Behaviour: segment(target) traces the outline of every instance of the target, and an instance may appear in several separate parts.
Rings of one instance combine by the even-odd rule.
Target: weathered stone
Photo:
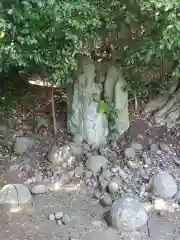
[[[110,183],[109,183],[108,187],[109,193],[115,194],[114,193],[118,192],[119,188],[118,184],[116,182],[112,182]]]
[[[86,179],[90,179],[92,177],[93,173],[90,171],[86,171],[85,173],[85,177]]]
[[[97,174],[100,170],[105,168],[107,165],[108,160],[103,156],[99,155],[95,155],[97,156],[91,156],[87,159],[86,163],[86,167],[95,174]]]
[[[84,172],[84,168],[80,166],[81,167],[76,167],[75,172],[75,177],[78,178],[82,177],[82,176]]]
[[[14,147],[16,153],[22,155],[20,154],[26,153],[29,149],[30,148],[33,146],[34,146],[35,142],[34,140],[27,137],[18,137],[16,140]]]
[[[74,134],[73,138],[72,139],[74,143],[81,144],[83,141],[83,137],[79,134]]]
[[[58,148],[55,144],[55,147],[54,145],[48,154],[48,160],[54,165],[58,165],[62,166],[62,165],[64,162],[68,164],[68,161],[72,156],[71,150],[69,146],[64,146],[60,148]]]
[[[110,170],[108,168],[106,171],[105,169],[102,173],[99,178],[102,180],[103,179],[108,180],[106,181],[110,181],[112,174]]]
[[[159,146],[162,151],[169,152],[169,148],[168,144],[165,143],[165,142],[161,142],[160,141]]]
[[[66,225],[71,221],[71,217],[67,214],[64,214],[61,220],[64,225]]]
[[[128,168],[132,169],[136,169],[137,167],[136,163],[132,162],[134,161],[129,160],[128,162],[127,160],[127,164]]]
[[[69,87],[67,94],[68,96],[68,128],[71,133],[76,134],[80,134],[83,138],[88,144],[94,144],[97,146],[106,142],[106,138],[108,134],[108,122],[105,115],[101,112],[99,112],[99,103],[94,101],[93,97],[95,93],[100,96],[102,89],[101,84],[95,82],[95,67],[91,59],[86,56],[81,57],[81,61],[80,66],[83,72],[78,78],[73,86],[73,89]]]
[[[32,199],[32,197],[29,190],[25,185],[21,184],[8,184],[1,188],[0,193],[0,205],[2,206],[6,206],[9,208],[21,207],[22,205],[27,203],[31,201]]]
[[[108,185],[108,181],[106,180],[102,180],[100,183],[100,189],[103,191],[105,191]]]
[[[55,214],[55,219],[58,220],[62,218],[63,216],[63,212],[59,212]]]
[[[132,148],[126,148],[124,151],[124,156],[128,159],[134,159],[136,156],[135,150]]]
[[[79,157],[83,155],[83,149],[81,145],[77,143],[70,142],[69,145],[71,149],[72,155],[76,157]]]
[[[131,145],[131,146],[134,150],[138,152],[143,150],[143,145],[142,144],[137,142],[133,142]]]
[[[48,217],[48,218],[50,221],[54,221],[55,219],[55,215],[54,214],[50,214]]]
[[[108,194],[106,194],[100,201],[101,205],[105,207],[112,206],[112,200],[110,195]]]
[[[152,182],[152,191],[155,196],[160,197],[166,199],[174,197],[174,196],[177,192],[177,184],[172,175],[171,175],[167,172],[160,172],[153,177]]]
[[[109,211],[106,217],[107,222],[113,227],[114,227],[119,230],[131,231],[135,231],[137,230],[146,224],[148,219],[148,215],[145,209],[143,204],[136,199],[131,197],[125,197],[127,198],[122,198],[116,201],[115,203]]]
[[[128,103],[128,92],[123,89],[123,88],[125,85],[125,81],[120,71],[119,69],[119,71],[118,78],[115,87],[114,97],[115,101],[115,108],[119,110],[118,114],[117,115],[115,128],[120,135],[124,133],[129,127],[129,120]]]

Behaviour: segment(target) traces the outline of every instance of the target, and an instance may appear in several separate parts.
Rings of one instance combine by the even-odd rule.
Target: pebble
[[[100,189],[103,191],[105,191],[108,185],[108,181],[106,180],[102,180],[100,183]]]
[[[94,192],[94,196],[96,199],[100,199],[102,194],[100,194],[102,193],[98,190]]]
[[[62,220],[60,219],[57,220],[57,225],[60,226],[62,225]]]
[[[135,150],[132,148],[126,148],[124,151],[124,156],[128,159],[134,159],[136,156]]]
[[[110,206],[112,206],[112,200],[110,195],[105,195],[100,201],[101,205],[105,207]]]
[[[36,182],[39,183],[43,181],[43,176],[41,175],[36,175],[35,178],[36,178]]]
[[[71,218],[68,214],[64,214],[61,220],[64,225],[66,225],[70,222]]]
[[[132,169],[136,169],[137,167],[136,163],[132,162],[134,161],[129,160],[127,163],[128,168]]]
[[[50,214],[48,218],[49,220],[54,221],[55,219],[55,215],[54,214]]]
[[[63,212],[59,212],[55,214],[55,219],[58,220],[62,218],[63,216]]]
[[[110,183],[109,183],[108,187],[109,193],[114,193],[118,192],[119,188],[118,184],[116,182],[112,182]]]
[[[81,167],[76,167],[75,172],[75,177],[78,178],[82,177],[82,176],[84,172],[84,168],[80,166]]]
[[[36,183],[36,177],[32,177],[32,179],[31,177],[32,183]]]
[[[93,173],[90,171],[86,171],[85,173],[85,177],[86,179],[90,179],[92,177]]]
[[[116,173],[118,172],[117,168],[111,168],[111,172],[115,174]]]

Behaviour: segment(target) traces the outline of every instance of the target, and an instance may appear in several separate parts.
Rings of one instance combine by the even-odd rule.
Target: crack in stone
[[[12,186],[15,188],[17,196],[18,206],[19,208],[20,205],[19,200],[19,196],[17,187],[14,185]]]

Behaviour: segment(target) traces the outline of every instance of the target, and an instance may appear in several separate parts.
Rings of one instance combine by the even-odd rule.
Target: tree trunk
[[[67,92],[68,100],[68,127],[69,131],[73,134],[78,133],[82,135],[86,142],[95,146],[99,146],[105,143],[108,135],[112,130],[112,118],[109,116],[114,112],[118,110],[114,119],[113,126],[114,130],[121,134],[129,127],[128,100],[128,96],[127,92],[122,90],[125,83],[124,79],[121,73],[120,68],[113,66],[109,63],[98,63],[94,64],[90,58],[86,56],[81,56],[79,60],[79,74],[73,86],[69,87]],[[104,102],[107,107],[108,111],[104,113],[100,108],[100,101],[104,101]]]
[[[148,104],[146,108],[146,113],[148,113],[150,117],[152,117],[156,125],[159,126],[165,125],[169,128],[171,128],[175,125],[177,120],[180,116],[180,82],[177,80],[176,80],[169,91],[162,96],[161,96],[154,100],[149,103]]]

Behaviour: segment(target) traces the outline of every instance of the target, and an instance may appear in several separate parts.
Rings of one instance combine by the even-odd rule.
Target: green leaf
[[[108,114],[110,109],[109,105],[107,105],[109,104],[104,101],[102,99],[99,103],[99,111],[105,114]]]
[[[37,128],[45,127],[49,127],[51,123],[52,122],[48,119],[43,118],[39,117],[37,119]]]

